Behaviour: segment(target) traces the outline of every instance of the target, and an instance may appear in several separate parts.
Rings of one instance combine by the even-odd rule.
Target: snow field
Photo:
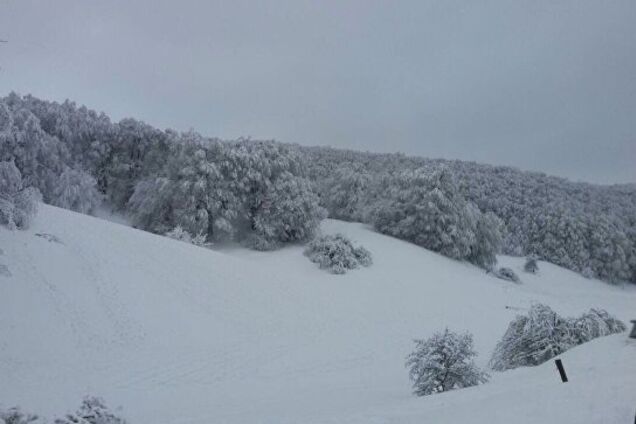
[[[412,396],[404,359],[413,347],[412,338],[424,338],[445,327],[474,333],[478,365],[485,366],[495,345],[513,317],[534,302],[544,302],[563,315],[579,315],[591,307],[602,307],[626,322],[636,313],[635,287],[615,287],[540,261],[538,275],[523,273],[523,258],[500,257],[500,264],[514,269],[524,281],[520,286],[489,276],[476,267],[452,260],[403,241],[378,234],[363,225],[330,220],[323,222],[324,233],[341,232],[372,252],[374,265],[341,275],[331,275],[304,258],[300,244],[270,253],[231,248],[208,250],[43,204],[32,228],[23,232],[0,229],[1,264],[6,264],[12,275],[0,277],[0,406],[16,405],[49,417],[74,409],[85,394],[102,395],[110,406],[121,406],[130,423],[321,423],[522,422],[597,423],[631,422],[636,404],[636,345],[623,334],[599,339],[562,355],[571,383],[561,384],[552,362],[536,367],[495,374],[488,385],[422,398]],[[60,243],[35,235],[54,234]]]

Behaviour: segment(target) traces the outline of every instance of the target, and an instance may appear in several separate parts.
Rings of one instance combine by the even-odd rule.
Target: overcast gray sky
[[[593,182],[636,182],[636,1],[371,1],[288,1],[26,0],[0,0],[0,38],[10,42],[0,44],[0,95],[13,91],[59,101],[68,98],[109,114],[115,121],[129,115],[161,128],[194,129],[206,135],[227,138],[246,136],[307,144],[412,154],[510,165]]]

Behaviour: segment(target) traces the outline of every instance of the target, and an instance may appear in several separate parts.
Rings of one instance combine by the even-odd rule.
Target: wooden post
[[[633,325],[633,327],[630,333],[629,337],[632,338],[636,339],[636,320],[631,320],[631,322]]]
[[[556,359],[555,362],[561,378],[562,382],[568,382],[568,379],[562,363],[561,359]]]

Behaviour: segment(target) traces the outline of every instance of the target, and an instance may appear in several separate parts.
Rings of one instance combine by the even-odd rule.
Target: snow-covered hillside
[[[106,221],[43,205],[32,229],[20,232],[0,228],[0,265],[6,265],[10,275],[0,275],[0,406],[17,405],[49,417],[73,409],[85,394],[102,395],[111,406],[121,405],[131,423],[500,423],[632,423],[636,405],[636,343],[623,334],[602,338],[574,349],[562,356],[571,381],[562,385],[551,361],[542,366],[495,374],[487,385],[423,398],[413,397],[403,359],[413,349],[412,338],[424,338],[445,327],[474,333],[479,365],[484,365],[513,316],[534,302],[545,302],[562,315],[578,315],[592,307],[601,307],[625,321],[636,318],[636,289],[605,284],[543,262],[538,276],[522,273],[523,259],[502,257],[499,262],[518,271],[524,284],[518,285],[491,277],[476,267],[454,261],[411,244],[376,233],[362,225],[325,220],[323,232],[343,232],[372,252],[374,265],[342,275],[330,275],[303,257],[301,245],[267,253],[238,249],[208,250]]]

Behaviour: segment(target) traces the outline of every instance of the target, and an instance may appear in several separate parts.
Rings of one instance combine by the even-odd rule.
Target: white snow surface
[[[519,285],[495,278],[470,265],[457,262],[411,244],[376,233],[364,225],[328,220],[323,223],[324,233],[341,232],[370,250],[375,264],[343,275],[328,274],[303,256],[300,244],[274,252],[258,252],[235,248],[213,251],[43,204],[32,228],[22,232],[0,228],[0,264],[6,265],[11,275],[0,275],[0,407],[18,406],[50,418],[74,410],[86,394],[102,396],[111,407],[122,406],[122,414],[132,423],[346,423],[350,424],[411,423],[633,423],[636,406],[636,340],[629,340],[626,333],[598,339],[561,355],[571,382],[562,384],[552,361],[540,366],[493,374],[490,384],[422,398],[413,397],[404,359],[413,348],[412,338],[425,338],[445,327],[474,333],[479,365],[484,366],[511,319],[534,302],[545,302],[562,315],[578,315],[592,307],[602,307],[626,322],[636,318],[636,291],[633,286],[614,287],[541,261],[537,276],[522,272],[523,258],[500,257],[500,264],[513,268],[524,281]]]

